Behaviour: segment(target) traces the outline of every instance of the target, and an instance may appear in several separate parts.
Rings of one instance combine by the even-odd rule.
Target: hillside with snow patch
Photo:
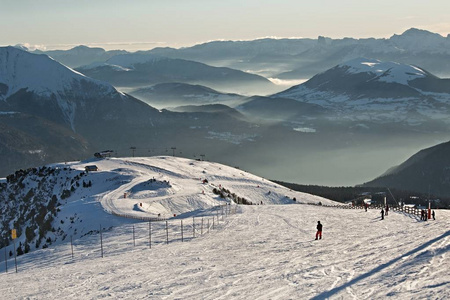
[[[98,228],[99,224],[107,228],[131,222],[125,218],[146,219],[181,217],[212,208],[222,204],[236,204],[232,199],[255,204],[335,203],[327,199],[293,191],[265,179],[235,168],[215,163],[165,156],[144,158],[112,158],[50,165],[46,167],[16,173],[8,177],[7,182],[3,182],[0,188],[2,217],[1,246],[11,250],[10,229],[17,228],[19,237],[17,243],[26,244],[32,250],[67,241],[68,236],[79,238]],[[97,165],[98,171],[85,172],[86,165]]]

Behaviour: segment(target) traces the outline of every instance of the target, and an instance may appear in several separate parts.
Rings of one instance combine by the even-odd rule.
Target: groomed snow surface
[[[450,299],[450,262],[448,257],[450,246],[450,212],[436,210],[436,221],[420,222],[416,216],[392,212],[381,222],[379,210],[353,210],[302,204],[298,202],[317,202],[320,198],[298,193],[296,204],[268,204],[276,202],[273,191],[269,194],[260,190],[270,188],[270,182],[239,170],[234,169],[243,176],[235,179],[232,192],[252,200],[274,197],[272,201],[257,206],[227,205],[232,210],[236,207],[237,213],[224,217],[215,228],[199,236],[197,224],[197,238],[192,238],[192,216],[196,214],[196,224],[204,217],[204,225],[217,213],[206,208],[168,221],[170,243],[166,244],[165,222],[152,222],[152,248],[148,244],[148,222],[126,222],[103,232],[104,258],[100,254],[100,235],[96,233],[74,240],[74,258],[71,257],[70,241],[18,257],[19,273],[14,273],[13,260],[9,260],[9,272],[0,274],[0,291],[3,299],[190,299],[383,299],[387,297],[394,299]],[[188,184],[193,171],[220,168],[226,176],[220,178],[216,175],[210,177],[209,184],[233,182],[233,168],[205,162],[193,162],[191,172],[186,167],[171,175],[168,197],[182,183]],[[128,184],[134,181],[136,185],[126,187],[138,198],[151,205],[150,194],[145,192],[138,176],[133,175]],[[135,173],[147,176],[150,169],[148,164],[152,163],[153,170],[157,170],[156,159],[128,159],[136,168]],[[193,161],[165,157],[158,161],[169,163],[160,176],[169,176],[171,167],[189,164]],[[318,219],[323,225],[323,240],[314,241],[315,229]],[[126,163],[119,160],[103,160],[104,167]],[[113,191],[102,194],[97,203],[111,200]],[[180,228],[181,219],[185,222],[185,241],[181,243]],[[194,191],[194,186],[190,184],[183,192],[188,200],[188,190]],[[133,224],[135,228],[136,246],[133,246],[132,233]],[[115,208],[126,212],[129,206],[124,204]],[[157,194],[158,202],[167,195]],[[285,189],[273,184],[272,190]],[[266,186],[254,184],[264,182]]]

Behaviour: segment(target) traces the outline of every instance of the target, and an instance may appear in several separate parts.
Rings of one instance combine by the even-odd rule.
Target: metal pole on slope
[[[193,217],[193,226],[192,224],[193,228],[193,238],[195,238],[195,217]]]
[[[74,259],[73,244],[73,236],[71,236],[71,255],[72,259]]]
[[[135,227],[133,224],[132,228],[133,240],[133,246],[135,247],[136,246],[135,243]]]
[[[166,221],[166,243],[168,244],[169,243],[168,232],[168,221]]]
[[[151,250],[151,221],[149,221],[149,247]]]
[[[13,239],[14,247],[14,253],[15,267],[16,273],[18,272],[17,269],[17,264],[16,255],[17,257],[16,252],[15,239]]]
[[[184,241],[183,230],[183,220],[181,220],[181,241],[183,242]]]
[[[103,249],[102,234],[102,228],[100,223],[100,235],[101,249],[101,256],[103,259]]]
[[[5,259],[5,272],[7,273],[8,272],[7,257],[7,251],[5,246],[4,251],[5,249],[4,253],[5,251],[5,257],[4,255]]]

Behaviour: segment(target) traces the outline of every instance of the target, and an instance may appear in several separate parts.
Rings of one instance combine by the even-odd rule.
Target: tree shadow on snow
[[[319,299],[325,299],[330,297],[360,281],[374,275],[379,272],[402,259],[418,252],[450,235],[450,230],[443,234],[421,245],[410,251],[379,266],[364,274],[362,274],[346,283],[342,285],[321,293],[310,299],[318,300]],[[449,251],[449,247],[447,247],[441,251]]]

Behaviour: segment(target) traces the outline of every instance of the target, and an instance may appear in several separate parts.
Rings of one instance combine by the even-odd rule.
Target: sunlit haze
[[[278,1],[258,0],[232,0],[226,1],[196,0],[188,1],[176,0],[154,1],[135,0],[125,1],[103,0],[89,1],[21,0],[13,1],[1,0],[0,19],[0,26],[5,29],[0,37],[0,45],[24,44],[31,48],[52,49],[68,49],[80,44],[108,49],[123,49],[131,51],[159,47],[182,47],[217,39],[234,40],[249,40],[264,37],[301,37],[316,38],[320,35],[334,38],[351,37],[359,38],[368,37],[389,37],[394,34],[399,34],[409,28],[414,27],[432,31],[445,36],[450,32],[450,2],[445,0],[431,1],[427,2],[416,0],[386,1],[358,1],[354,0],[336,1],[331,0],[315,1],[282,0]]]

